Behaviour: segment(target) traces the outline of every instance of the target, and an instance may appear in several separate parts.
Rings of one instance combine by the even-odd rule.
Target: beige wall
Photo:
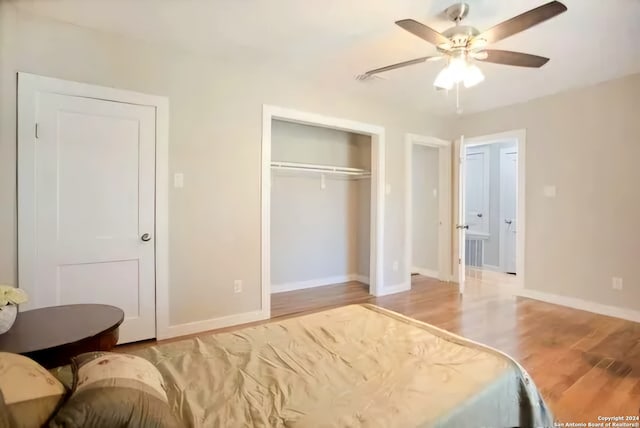
[[[344,131],[277,120],[272,120],[272,160],[305,163],[330,165],[365,169],[370,171],[371,165],[371,137],[369,136]]]
[[[47,76],[168,96],[170,100],[170,172],[184,172],[184,189],[170,189],[170,324],[177,324],[258,310],[260,305],[260,170],[262,103],[270,104],[384,126],[386,130],[386,180],[392,191],[386,197],[384,233],[384,283],[389,286],[403,282],[403,272],[391,270],[395,259],[403,266],[404,231],[403,139],[405,131],[447,138],[451,122],[410,111],[405,106],[382,105],[374,100],[354,97],[347,93],[334,93],[330,88],[316,86],[301,76],[289,75],[286,64],[279,70],[268,69],[242,55],[232,58],[204,57],[160,45],[154,45],[17,12],[6,1],[0,3],[0,283],[16,284],[16,199],[15,190],[16,144],[15,129],[16,71],[23,71]],[[244,279],[244,293],[233,292],[233,279]]]
[[[412,243],[412,267],[438,272],[439,268],[438,256],[439,252],[438,244],[439,224],[439,197],[437,193],[439,186],[439,148],[417,145],[413,145],[412,162],[412,178],[413,182],[412,189],[413,194],[412,205],[413,230]]]
[[[313,280],[323,280],[351,275],[369,276],[367,261],[370,255],[369,240],[370,229],[361,227],[369,224],[370,208],[369,188],[371,179],[354,180],[344,176],[325,174],[325,188],[321,188],[321,174],[297,171],[275,170],[272,172],[271,193],[271,281],[274,286]],[[276,121],[272,123],[272,159],[276,160],[369,169],[371,162],[371,137],[326,128]],[[343,278],[335,282],[344,282]]]
[[[504,108],[462,117],[457,124],[457,134],[473,137],[515,129],[526,129],[526,288],[632,309],[640,309],[640,271],[637,267],[640,238],[638,223],[640,216],[640,169],[637,162],[640,156],[640,73],[625,78]],[[624,278],[624,290],[612,291],[611,279],[614,275]],[[545,185],[554,185],[557,189],[557,198],[546,198],[542,192]]]

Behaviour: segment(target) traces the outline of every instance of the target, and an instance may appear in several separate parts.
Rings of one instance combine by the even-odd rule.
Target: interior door
[[[516,149],[505,149],[501,152],[500,175],[500,181],[501,195],[500,200],[501,222],[501,265],[504,272],[511,273],[516,273],[517,209],[517,159],[518,157]]]
[[[471,147],[466,150],[465,159],[466,163],[465,176],[465,224],[469,226],[469,232],[482,235],[488,235],[489,231],[489,199],[490,195],[489,166],[489,149],[486,147]]]
[[[37,138],[35,144],[35,260],[33,284],[20,284],[33,298],[23,309],[78,303],[99,303],[117,306],[125,312],[125,320],[120,329],[120,344],[155,337],[155,253],[153,237],[155,224],[155,108],[96,99],[40,92],[36,102]]]
[[[458,189],[458,215],[456,228],[458,233],[458,280],[460,293],[463,294],[465,289],[466,275],[466,262],[465,258],[466,246],[466,233],[468,226],[466,223],[465,197],[466,179],[466,149],[464,145],[464,137],[461,137],[457,142],[459,149],[459,166]]]

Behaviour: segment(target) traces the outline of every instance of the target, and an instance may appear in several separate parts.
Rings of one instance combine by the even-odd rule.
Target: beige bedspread
[[[175,411],[191,427],[424,427],[428,426],[473,427],[552,426],[552,419],[530,378],[519,365],[503,354],[431,326],[372,305],[354,305],[239,330],[151,347],[134,352],[154,363],[166,379],[169,398]]]

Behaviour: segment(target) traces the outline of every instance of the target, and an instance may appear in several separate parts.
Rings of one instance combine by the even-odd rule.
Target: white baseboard
[[[231,326],[253,322],[270,318],[270,310],[264,310],[254,311],[205,320],[197,321],[183,324],[171,325],[162,333],[158,332],[157,340],[162,340],[192,334],[218,329]]]
[[[487,264],[483,264],[483,266],[478,269],[481,269],[498,272],[503,272],[499,266],[491,265]]]
[[[350,275],[345,275],[322,278],[310,280],[287,283],[279,284],[271,284],[271,294],[272,294],[305,289],[337,284],[354,281],[361,282],[365,284],[369,284],[369,278],[365,276],[356,274],[348,274]]]
[[[427,269],[418,267],[412,267],[411,269],[411,273],[417,273],[420,275],[432,278],[439,279],[439,272],[436,270]]]
[[[514,293],[519,296],[577,309],[631,321],[640,323],[640,311],[601,304],[572,297],[553,294],[530,289],[524,289],[520,288]]]
[[[369,285],[369,278],[368,276],[355,274],[350,276],[352,281],[356,281],[364,284]]]
[[[402,283],[394,285],[382,287],[382,291],[380,289],[376,296],[384,296],[402,292],[411,290],[411,284],[409,283],[404,282]]]

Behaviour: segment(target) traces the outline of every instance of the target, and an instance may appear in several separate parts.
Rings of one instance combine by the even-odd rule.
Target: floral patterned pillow
[[[4,352],[0,352],[0,427],[41,427],[49,420],[63,400],[67,392],[63,385],[45,369],[33,360],[21,355]]]
[[[125,354],[97,352],[83,354],[73,359],[74,383],[73,392],[71,397],[50,423],[50,427],[92,427],[96,428],[111,427],[171,428],[181,426],[170,410],[162,376],[150,362],[142,358]]]

